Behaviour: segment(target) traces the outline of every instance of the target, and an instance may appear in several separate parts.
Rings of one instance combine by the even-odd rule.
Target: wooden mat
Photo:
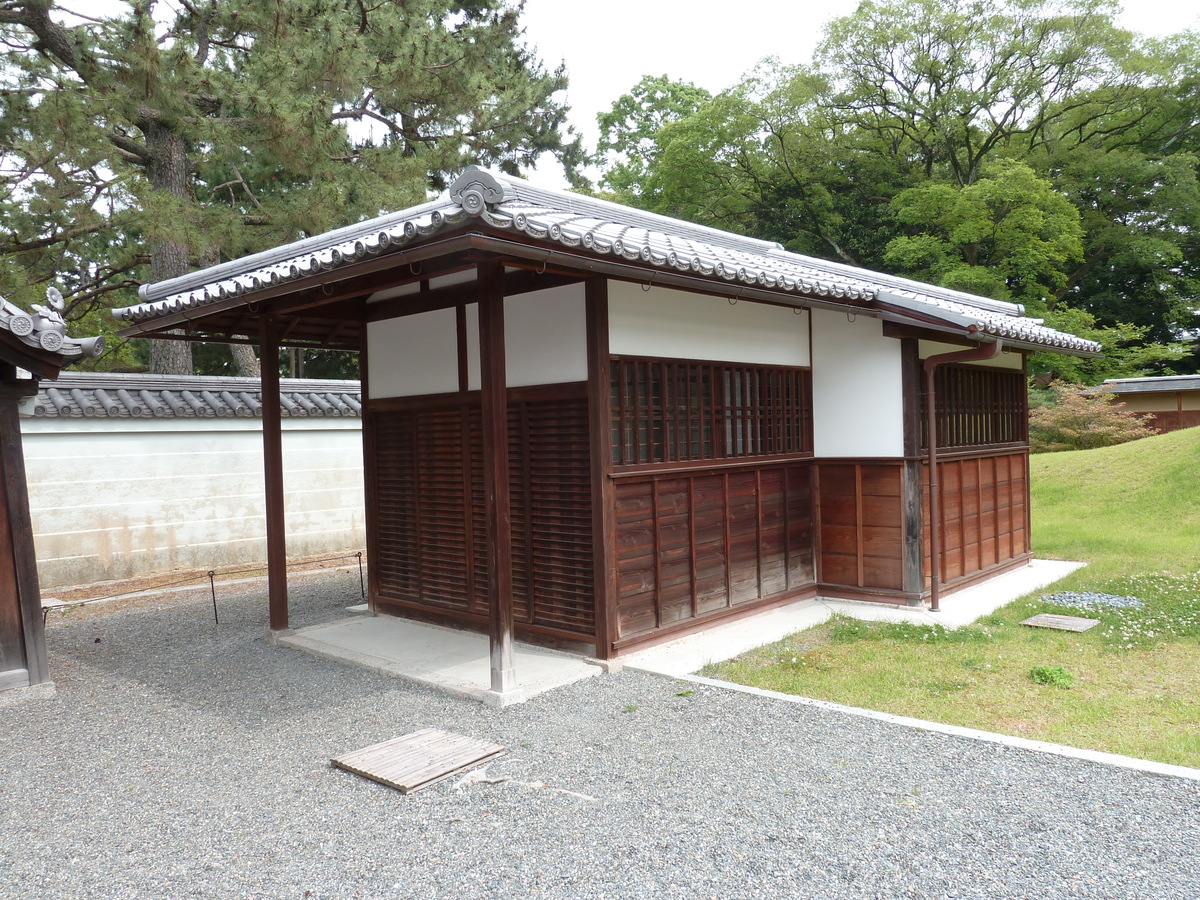
[[[407,793],[432,784],[505,753],[505,747],[490,742],[429,728],[363,748],[332,759],[333,765]]]

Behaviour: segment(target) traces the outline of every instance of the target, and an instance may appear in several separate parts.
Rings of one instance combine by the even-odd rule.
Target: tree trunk
[[[183,138],[157,119],[152,119],[141,124],[150,155],[147,167],[147,176],[152,187],[180,199],[188,197],[189,164]],[[189,256],[186,244],[169,236],[171,226],[166,226],[164,235],[150,237],[150,275],[153,283],[187,274]],[[185,341],[165,339],[151,341],[150,372],[156,374],[189,375],[193,373],[192,346]]]
[[[257,378],[261,376],[261,368],[260,363],[251,346],[244,344],[229,344],[230,350],[238,375]]]

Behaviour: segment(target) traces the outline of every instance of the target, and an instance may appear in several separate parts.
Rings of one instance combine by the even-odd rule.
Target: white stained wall
[[[585,289],[581,283],[508,297],[505,301],[505,346],[507,386],[512,387],[585,381],[587,376]],[[368,324],[368,361],[370,398],[409,397],[458,391],[458,353],[456,312],[452,307]],[[466,361],[468,390],[480,389],[478,304],[466,305]]]
[[[897,457],[903,455],[903,409],[900,340],[883,337],[881,321],[863,316],[855,318],[842,312],[813,310],[813,398],[815,456],[820,457]]]
[[[24,418],[22,432],[39,575],[43,588],[127,578],[180,570],[257,563],[266,559],[261,419],[180,419],[164,420]],[[283,439],[287,551],[290,558],[362,549],[365,540],[360,419],[283,419]]]

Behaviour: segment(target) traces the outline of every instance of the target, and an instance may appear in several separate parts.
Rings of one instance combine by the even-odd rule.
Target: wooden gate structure
[[[604,658],[789,600],[818,594],[902,604],[936,603],[939,593],[1024,563],[1029,558],[1025,356],[1038,349],[1093,356],[1098,345],[1042,326],[1018,306],[787,252],[779,246],[470,168],[440,199],[142,289],[142,303],[116,312],[127,336],[255,343],[269,360],[281,345],[357,350],[362,374],[370,604],[377,610],[489,632],[494,691],[511,689],[513,637],[582,648]],[[271,512],[271,627],[288,627],[281,515]],[[268,496],[281,497],[276,412],[264,408]]]

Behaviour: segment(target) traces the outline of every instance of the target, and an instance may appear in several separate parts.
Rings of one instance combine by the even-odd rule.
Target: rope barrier
[[[50,610],[66,611],[98,602],[136,596],[183,585],[191,585],[201,587],[205,578],[209,580],[213,606],[214,622],[219,625],[215,585],[218,575],[223,578],[251,573],[265,573],[269,570],[265,564],[220,572],[213,570],[174,581],[157,584],[152,587],[139,590],[113,593],[74,602],[44,601],[42,609],[44,624]],[[316,564],[334,561],[356,560],[360,579],[360,595],[365,598],[365,579],[363,567],[364,552],[360,550],[352,554],[344,554],[286,563],[288,569],[299,566],[309,567]]]

